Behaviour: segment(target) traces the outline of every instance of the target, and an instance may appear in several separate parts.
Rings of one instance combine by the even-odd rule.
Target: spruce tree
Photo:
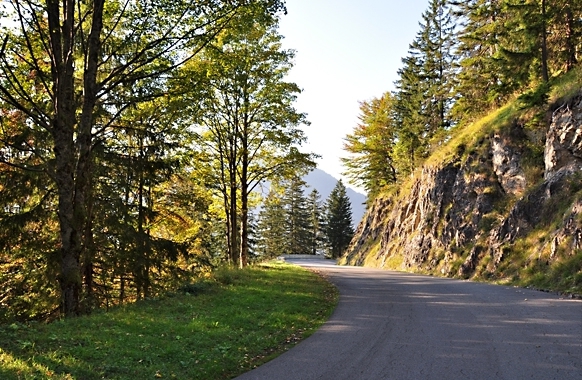
[[[455,71],[456,57],[454,53],[456,42],[454,31],[455,27],[452,17],[452,12],[448,0],[432,0],[429,5],[429,9],[423,14],[424,25],[418,40],[418,47],[424,56],[422,71],[422,78],[425,88],[422,106],[425,122],[424,139],[430,139],[440,131],[448,128],[451,124],[449,112],[454,99],[452,94],[455,77]]]
[[[310,254],[310,243],[309,212],[307,204],[307,200],[304,194],[305,183],[299,176],[295,176],[289,180],[283,199],[284,205],[286,211],[287,249],[287,254]]]
[[[353,236],[354,232],[352,225],[352,213],[350,201],[346,193],[346,189],[341,179],[340,179],[330,194],[326,202],[325,227],[325,233],[329,255],[333,258],[339,258],[348,246]]]
[[[308,196],[307,205],[309,216],[309,228],[308,232],[309,242],[308,246],[311,254],[315,255],[323,250],[325,241],[324,234],[323,205],[320,194],[317,189],[313,189]]]
[[[272,188],[265,199],[261,210],[259,213],[257,224],[257,235],[256,252],[260,257],[267,258],[276,257],[286,253],[286,224],[285,222],[286,214],[281,197],[276,189]]]
[[[506,17],[502,12],[500,1],[496,0],[471,0],[456,2],[456,15],[464,21],[457,35],[458,40],[457,53],[459,57],[460,70],[456,89],[459,99],[453,107],[453,115],[462,122],[469,122],[488,112],[493,107],[500,106],[506,97],[513,89],[509,88],[499,68],[500,62],[498,58],[499,40]]]
[[[399,127],[396,133],[396,143],[394,147],[394,161],[397,171],[403,175],[409,174],[426,155],[426,151],[423,145],[422,138],[422,126],[423,124],[421,110],[423,93],[421,90],[421,73],[422,59],[420,55],[417,51],[411,50],[408,56],[402,59],[404,66],[398,72],[399,78],[396,82],[397,90],[395,94],[394,118],[396,123]]]
[[[428,9],[423,15],[423,20],[420,25],[421,29],[409,48],[408,56],[402,60],[404,66],[398,73],[400,77],[396,84],[397,90],[395,96],[394,119],[400,127],[397,136],[398,144],[395,145],[395,165],[403,175],[410,172],[426,158],[434,146],[439,144],[443,138],[442,133],[452,125],[450,111],[454,98],[453,91],[456,73],[456,57],[454,53],[455,42],[454,25],[448,0],[432,0]]]

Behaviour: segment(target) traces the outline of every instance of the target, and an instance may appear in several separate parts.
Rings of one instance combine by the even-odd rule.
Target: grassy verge
[[[193,379],[228,379],[255,367],[288,349],[298,341],[309,335],[328,318],[337,301],[337,292],[333,286],[315,274],[292,265],[281,263],[271,263],[242,270],[220,270],[212,278],[160,299],[143,301],[107,312],[48,324],[39,324],[0,326],[0,379],[153,379],[160,378]]]

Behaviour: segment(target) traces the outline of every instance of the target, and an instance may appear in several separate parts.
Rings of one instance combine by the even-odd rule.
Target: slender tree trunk
[[[232,250],[231,241],[231,229],[230,224],[231,220],[230,215],[230,209],[228,192],[226,176],[225,163],[225,158],[224,154],[226,149],[224,142],[221,136],[217,130],[217,135],[219,142],[220,165],[221,185],[221,191],[223,199],[223,206],[225,214],[225,235],[227,246],[228,251],[227,258],[228,264],[232,264],[232,259],[231,248]]]
[[[241,184],[241,240],[240,244],[239,267],[242,268],[247,265],[249,248],[248,243],[248,168],[249,161],[248,152],[248,128],[246,124],[243,131],[242,142],[241,176],[240,180]]]
[[[83,235],[87,236],[87,203],[86,195],[89,191],[91,174],[91,131],[97,90],[96,85],[97,62],[100,52],[100,35],[102,27],[103,0],[95,0],[93,6],[91,30],[87,47],[84,72],[83,103],[81,117],[77,118],[74,92],[75,68],[75,38],[76,28],[74,15],[75,9],[73,0],[47,0],[46,7],[49,30],[53,92],[54,119],[51,126],[54,143],[56,170],[55,176],[58,194],[58,214],[60,226],[61,250],[61,267],[60,280],[63,312],[66,316],[78,315],[80,310],[80,294],[82,285],[80,260],[83,248]]]
[[[93,243],[92,220],[92,186],[93,167],[92,144],[93,113],[97,100],[97,80],[98,60],[101,49],[100,37],[103,25],[102,20],[104,0],[94,0],[91,29],[85,54],[85,60],[83,106],[79,124],[77,144],[79,155],[76,171],[75,208],[81,210],[74,212],[77,216],[79,225],[85,225],[84,232],[84,243],[81,250],[84,255],[84,268],[85,286],[89,312],[93,302]]]
[[[235,129],[228,138],[229,142],[229,154],[228,158],[229,174],[229,187],[230,195],[229,199],[230,225],[230,243],[229,254],[231,257],[232,264],[239,265],[239,236],[237,204],[237,189],[238,185],[237,176],[238,142],[237,138],[238,132],[238,119],[233,122]]]
[[[136,283],[138,288],[138,299],[144,298],[148,298],[150,293],[149,265],[150,259],[150,248],[148,232],[145,226],[147,221],[146,209],[152,206],[146,200],[146,191],[145,177],[144,173],[147,159],[144,148],[143,136],[139,136],[139,163],[138,202],[138,220],[137,228],[138,234],[137,257],[137,268],[135,268]]]
[[[230,237],[231,232],[230,221],[231,221],[230,214],[230,207],[227,194],[227,190],[224,188],[223,199],[223,204],[225,212],[226,222],[225,234],[228,252],[227,257],[228,264],[232,264],[232,259],[231,248],[232,250],[231,241],[231,235]]]
[[[569,1],[566,6],[565,14],[566,20],[566,33],[565,37],[566,41],[566,55],[567,53],[566,62],[566,70],[569,71],[577,64],[576,49],[574,27],[574,19],[571,7]]]
[[[57,0],[47,0],[47,14],[49,27],[51,51],[51,70],[53,82],[53,96],[54,118],[52,122],[51,130],[54,141],[54,149],[56,165],[56,171],[55,176],[58,194],[58,215],[59,219],[61,244],[60,280],[63,313],[67,316],[77,315],[79,311],[79,296],[81,288],[80,268],[79,261],[80,256],[82,227],[77,224],[78,219],[75,213],[75,181],[74,177],[75,167],[74,131],[76,121],[74,95],[74,58],[73,54],[74,32],[74,9],[72,0],[63,1],[63,10]],[[61,12],[63,19],[61,24]]]
[[[238,264],[238,260],[237,256],[238,250],[238,238],[237,205],[237,196],[236,175],[235,171],[231,171],[230,186],[229,210],[230,214],[230,243],[231,245],[229,251],[230,258],[233,264]]]
[[[542,33],[541,40],[542,38],[541,45],[541,53],[542,77],[543,81],[547,83],[549,80],[548,59],[547,40],[547,23],[546,0],[541,0]]]
[[[92,229],[93,225],[93,202],[92,189],[88,195],[88,214],[84,237],[83,262],[84,290],[82,311],[87,314],[95,306],[94,289],[94,261],[93,263],[95,248]]]
[[[125,295],[125,278],[123,274],[120,277],[120,285],[119,300],[119,304],[123,304],[124,303]]]

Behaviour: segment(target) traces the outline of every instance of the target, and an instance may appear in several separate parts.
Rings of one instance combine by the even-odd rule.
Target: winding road
[[[552,294],[531,290],[357,267],[336,266],[327,259],[288,259],[287,261],[316,270],[327,276],[338,287],[340,294],[339,304],[330,319],[314,334],[277,358],[236,378],[240,380],[261,379],[276,380],[291,379],[295,380],[436,379],[505,379],[509,380],[528,379],[582,380],[582,300],[564,299]]]

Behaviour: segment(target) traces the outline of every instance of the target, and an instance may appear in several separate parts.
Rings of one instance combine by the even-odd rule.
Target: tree
[[[408,56],[402,60],[404,65],[398,72],[399,78],[396,82],[394,113],[394,120],[399,127],[394,148],[394,160],[402,175],[410,172],[426,158],[432,149],[440,144],[453,123],[449,112],[454,100],[453,89],[456,76],[456,58],[454,54],[454,26],[448,0],[432,0],[427,11],[422,16],[421,29],[409,48]]]
[[[563,68],[566,72],[572,69],[579,63],[579,54],[582,49],[582,3],[570,0],[556,0],[551,3],[553,10],[554,21],[549,26],[548,44],[553,47],[549,53],[550,60],[558,61],[558,65],[554,70]]]
[[[197,116],[193,121],[197,128],[199,148],[208,150],[225,209],[229,261],[246,266],[248,253],[248,227],[249,195],[261,182],[289,176],[313,164],[312,155],[299,152],[298,148],[305,140],[304,132],[300,128],[300,124],[306,124],[305,115],[296,111],[292,105],[300,89],[293,83],[284,82],[284,78],[290,69],[293,52],[281,49],[281,37],[277,32],[277,19],[270,19],[259,25],[255,13],[250,12],[233,21],[234,28],[224,30],[193,64],[189,76],[207,91],[194,97],[204,99]]]
[[[165,75],[198,53],[202,47],[226,25],[234,14],[248,6],[248,1],[200,2],[183,1],[161,2],[157,1],[127,2],[96,0],[87,2],[72,0],[42,2],[11,0],[8,9],[2,16],[2,25],[12,25],[4,31],[0,54],[0,100],[3,105],[21,113],[24,119],[18,126],[24,135],[29,130],[42,130],[47,139],[31,141],[27,149],[45,164],[42,168],[52,180],[57,198],[60,255],[51,259],[58,266],[62,311],[67,317],[80,312],[81,274],[80,261],[91,233],[90,213],[94,156],[94,138],[107,132],[116,118],[134,103],[157,96],[165,91]],[[250,5],[260,3],[272,12],[282,8],[278,1],[257,1]],[[2,163],[19,168],[19,163],[2,154]],[[105,113],[109,114],[109,121],[96,126],[96,118]],[[4,23],[11,16],[16,23]]]
[[[325,221],[325,234],[330,256],[333,258],[339,258],[348,246],[354,234],[352,223],[352,213],[350,201],[346,193],[346,189],[341,179],[340,179],[330,194],[326,202]]]
[[[286,188],[282,199],[284,208],[286,212],[285,218],[286,224],[286,235],[287,239],[286,250],[287,254],[310,254],[310,239],[309,212],[307,204],[307,200],[304,194],[305,183],[297,174],[286,182]]]
[[[257,252],[261,258],[270,258],[279,256],[286,253],[287,243],[287,236],[286,213],[282,199],[277,186],[273,186],[264,200],[263,205],[258,217],[257,230],[258,239],[257,244]]]
[[[502,13],[501,2],[497,0],[472,0],[456,2],[456,12],[459,18],[464,20],[458,33],[459,43],[457,53],[459,57],[460,71],[456,88],[459,98],[453,107],[453,113],[456,119],[465,122],[472,121],[495,107],[499,107],[509,93],[513,90],[500,69],[499,50],[499,38],[502,33],[506,15]]]
[[[456,77],[456,64],[455,47],[456,43],[455,32],[455,25],[453,21],[450,0],[432,0],[429,4],[429,8],[423,15],[424,24],[417,38],[417,47],[422,53],[424,57],[421,75],[422,82],[425,86],[422,110],[426,125],[423,137],[428,141],[440,132],[447,129],[453,124],[450,118],[450,109],[454,100],[453,89]]]
[[[313,189],[308,196],[307,201],[307,209],[309,213],[308,224],[308,241],[309,253],[314,255],[320,253],[324,248],[325,243],[324,234],[324,222],[323,215],[324,209],[320,194],[317,189]]]
[[[395,82],[397,90],[395,94],[394,117],[398,129],[396,133],[396,143],[394,146],[394,161],[398,171],[402,175],[406,175],[412,172],[417,166],[427,155],[425,144],[423,142],[423,117],[421,112],[422,106],[421,75],[422,58],[417,51],[410,50],[409,55],[401,60],[405,66],[398,71],[399,79]]]
[[[396,182],[397,170],[394,161],[394,147],[397,139],[396,135],[397,127],[393,118],[393,98],[390,93],[386,93],[380,98],[375,98],[369,101],[360,103],[360,123],[354,129],[353,133],[348,135],[344,139],[344,150],[349,153],[349,157],[341,159],[346,169],[346,174],[352,183],[358,186],[362,186],[366,189],[369,199],[373,199],[386,185]]]
[[[457,14],[462,23],[458,36],[459,42],[460,67],[459,82],[456,89],[459,99],[454,106],[453,112],[456,118],[466,123],[501,105],[517,92],[540,89],[547,92],[549,79],[555,74],[572,69],[577,61],[577,54],[580,50],[582,26],[580,19],[582,7],[579,3],[568,0],[549,1],[545,0],[472,0],[464,2],[459,1],[455,2]]]

